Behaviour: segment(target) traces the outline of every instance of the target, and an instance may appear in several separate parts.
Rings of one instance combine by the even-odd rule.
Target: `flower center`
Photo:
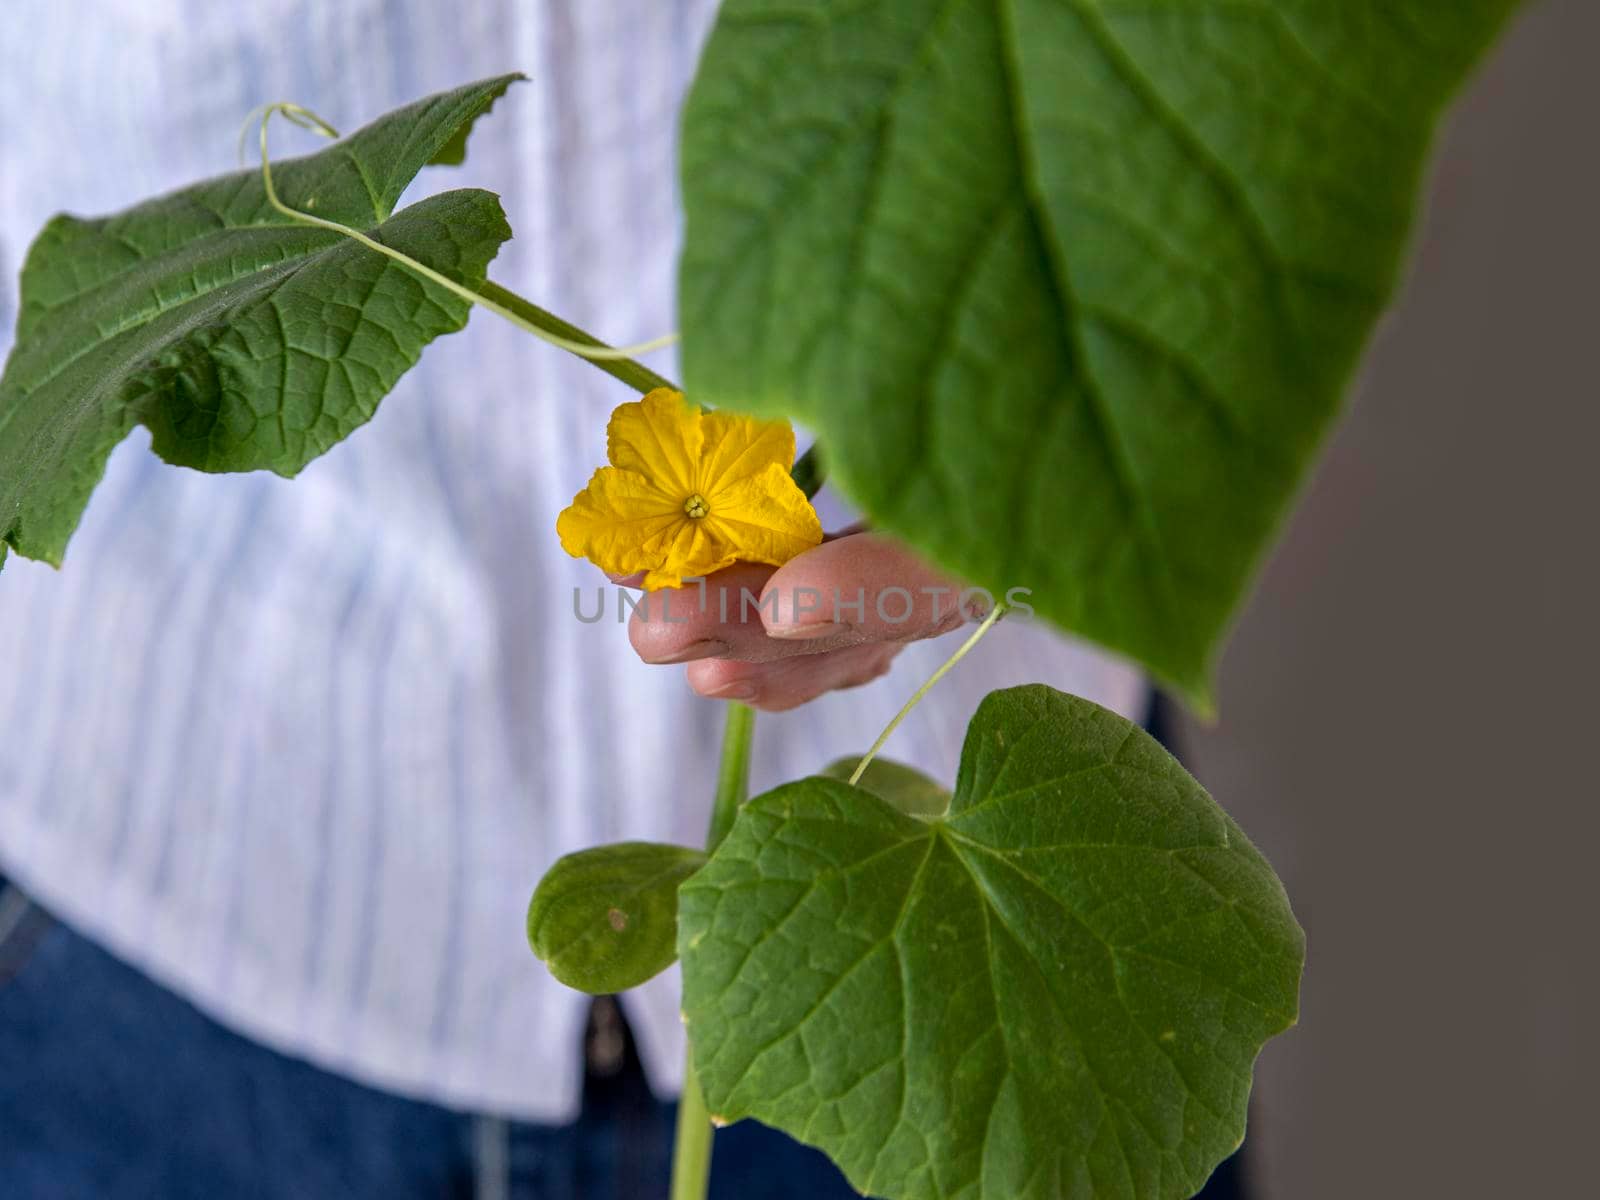
[[[683,507],[684,513],[691,519],[702,519],[709,515],[709,505],[701,494],[695,493],[685,500]]]

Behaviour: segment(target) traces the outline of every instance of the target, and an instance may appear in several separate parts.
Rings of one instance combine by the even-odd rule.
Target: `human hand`
[[[932,569],[896,540],[874,532],[845,532],[777,567],[740,563],[696,583],[646,594],[630,619],[629,640],[644,662],[655,664],[688,663],[688,684],[700,695],[743,702],[766,711],[788,710],[833,690],[862,685],[883,675],[904,644],[952,631],[973,615],[971,604],[960,605],[959,586]]]

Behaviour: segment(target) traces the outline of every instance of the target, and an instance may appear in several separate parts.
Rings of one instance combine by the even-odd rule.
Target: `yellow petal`
[[[643,586],[646,590],[681,586],[685,579],[703,578],[734,563],[738,558],[735,548],[728,543],[706,519],[687,519],[676,529],[669,545],[665,547],[658,566],[645,577]]]
[[[585,557],[610,574],[628,574],[656,568],[662,563],[681,525],[692,524],[675,495],[664,492],[650,480],[631,471],[606,466],[597,470],[584,490],[558,518],[557,531],[564,549],[573,557]]]
[[[646,573],[641,585],[644,590],[651,591],[667,588],[675,588],[684,586],[685,581],[704,579],[740,561],[736,555],[725,553],[696,558],[691,558],[672,564],[670,570],[666,567]]]
[[[732,547],[738,560],[780,565],[822,542],[822,529],[814,508],[783,466],[771,462],[757,474],[734,481],[707,496],[711,513],[702,523],[712,525],[719,540]]]
[[[621,404],[613,413],[607,428],[608,457],[613,466],[641,474],[664,492],[677,494],[680,502],[696,490],[703,443],[700,411],[686,403],[681,393],[663,388],[648,393],[640,401]]]
[[[708,493],[728,486],[739,479],[757,475],[768,465],[775,464],[787,471],[793,463],[795,455],[795,435],[787,420],[770,421],[719,411],[702,414],[701,421],[704,437],[698,490]]]

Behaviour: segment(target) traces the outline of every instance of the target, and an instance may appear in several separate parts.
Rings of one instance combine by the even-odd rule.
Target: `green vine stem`
[[[492,281],[486,281],[481,290],[481,295],[565,341],[593,346],[598,349],[609,349],[608,345],[580,328]],[[643,394],[659,388],[682,391],[678,385],[638,362],[628,358],[585,358],[594,366]],[[814,498],[825,482],[826,472],[819,445],[814,443],[792,464],[791,475],[808,499]]]
[[[708,830],[706,845],[708,852],[714,852],[731,828],[739,808],[748,797],[748,779],[755,711],[743,703],[728,703],[715,797]]]
[[[598,350],[610,350],[609,345],[567,321],[493,281],[486,281],[481,290],[481,296],[560,339],[557,345],[567,342],[590,346]],[[678,385],[633,359],[612,357],[602,358],[584,356],[589,363],[643,394],[659,388],[682,391]],[[792,464],[791,475],[808,499],[814,498],[825,482],[826,472],[818,443],[814,443]]]
[[[707,1191],[714,1129],[694,1069],[692,1049],[686,1048],[683,1085],[677,1120],[672,1176],[671,1200],[703,1200]],[[714,852],[733,824],[740,806],[747,799],[750,755],[755,711],[740,703],[729,703],[727,707],[717,785],[706,841],[707,852]]]
[[[693,1070],[692,1054],[686,1051],[684,1080],[678,1109],[672,1170],[670,1200],[703,1200],[707,1193],[714,1131],[699,1084]]]
[[[847,781],[852,785],[857,784],[869,764],[882,748],[897,727],[943,676],[949,672],[984,636],[1007,610],[1004,602],[996,604],[980,625],[958,649],[929,677],[900,709],[867,751]]]
[[[485,299],[559,339],[555,344],[565,349],[564,342],[604,351],[612,349],[608,344],[497,283],[486,280],[478,293]],[[589,363],[643,394],[661,388],[680,390],[677,385],[632,358],[603,358],[581,354]]]

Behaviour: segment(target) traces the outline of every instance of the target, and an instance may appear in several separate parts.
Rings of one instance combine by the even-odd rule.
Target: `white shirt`
[[[723,706],[691,697],[679,669],[643,666],[614,619],[586,625],[573,618],[574,587],[591,613],[598,572],[559,550],[554,520],[604,457],[605,417],[632,393],[596,370],[478,312],[467,330],[433,345],[369,424],[290,482],[267,474],[207,476],[157,463],[142,429],[115,453],[60,573],[13,556],[0,578],[0,867],[49,908],[223,1022],[272,1046],[373,1084],[451,1105],[551,1122],[571,1117],[578,1101],[584,998],[555,983],[527,949],[522,923],[531,888],[556,856],[603,841],[634,838],[700,843],[711,792]],[[238,122],[258,102],[293,98],[348,130],[412,98],[510,69],[531,75],[477,125],[464,168],[427,170],[412,194],[471,184],[501,193],[515,233],[491,275],[604,338],[630,342],[672,329],[678,220],[674,152],[679,107],[715,5],[706,0],[441,4],[428,0],[264,0],[229,6],[202,0],[10,0],[0,13],[0,346],[9,346],[25,247],[52,211],[101,214],[234,166]],[[966,720],[993,687],[1042,680],[1140,717],[1145,688],[1134,670],[1023,622],[1007,622],[931,694],[886,751],[952,780]],[[887,679],[757,723],[753,770],[758,791],[862,748],[956,642],[948,638],[908,649]],[[675,969],[627,998],[650,1078],[665,1093],[679,1084],[682,1043]],[[279,127],[277,154],[314,148],[299,133]]]

